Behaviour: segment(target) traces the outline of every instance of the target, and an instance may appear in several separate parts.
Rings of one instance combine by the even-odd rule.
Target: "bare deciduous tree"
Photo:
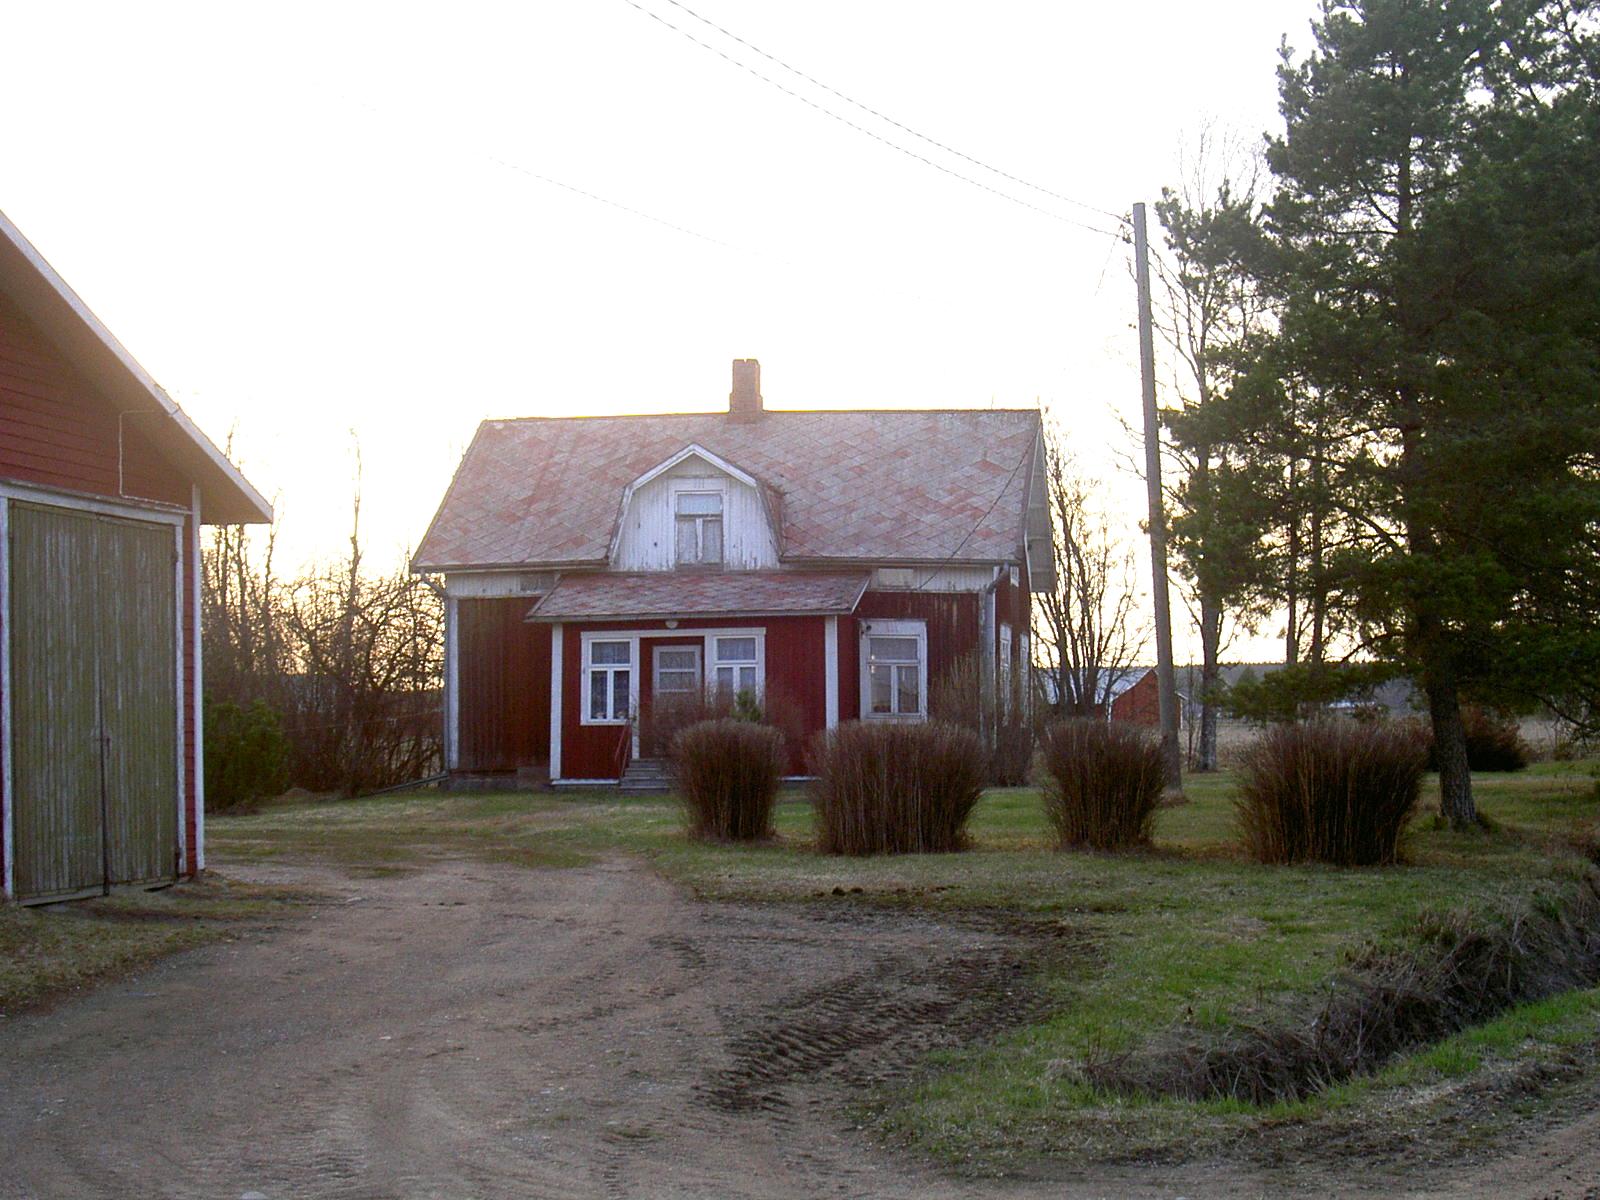
[[[439,768],[441,753],[440,707],[443,645],[443,607],[432,589],[401,566],[384,575],[363,571],[358,475],[348,556],[285,582],[275,575],[276,526],[269,530],[259,547],[243,527],[219,527],[212,532],[202,560],[202,612],[207,698],[244,708],[262,700],[278,715],[288,748],[290,782],[301,787],[352,794],[422,778]]]
[[[1115,684],[1132,669],[1146,646],[1147,630],[1141,625],[1135,584],[1136,560],[1133,550],[1117,537],[1108,519],[1094,504],[1095,485],[1079,473],[1057,437],[1050,438],[1047,476],[1057,574],[1056,588],[1035,597],[1035,638],[1042,670],[1052,682],[1050,702],[1058,716],[1093,716],[1107,713]]]

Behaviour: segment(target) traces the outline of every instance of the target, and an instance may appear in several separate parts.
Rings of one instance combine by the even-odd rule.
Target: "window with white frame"
[[[1009,717],[1013,706],[1012,673],[1012,656],[1013,650],[1012,631],[1010,625],[1002,623],[999,629],[999,676],[1000,711],[1001,717]]]
[[[927,648],[926,625],[920,621],[872,621],[865,624],[861,639],[863,717],[884,719],[913,719],[926,716],[927,670]]]
[[[597,640],[587,641],[587,658],[584,681],[586,694],[584,701],[585,724],[625,723],[630,717],[632,680],[632,643],[628,640]]]
[[[720,565],[723,561],[723,495],[719,492],[679,491],[676,496],[676,558],[679,565]]]
[[[696,646],[662,646],[655,649],[654,691],[656,695],[695,693],[700,690],[700,648]]]
[[[758,638],[748,635],[718,636],[711,638],[714,670],[713,679],[718,695],[732,698],[744,693],[760,696],[760,650]]]

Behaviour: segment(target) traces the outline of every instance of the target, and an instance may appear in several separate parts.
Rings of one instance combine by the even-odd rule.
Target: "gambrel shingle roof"
[[[589,418],[537,418],[485,421],[478,431],[412,563],[418,571],[527,566],[573,567],[605,564],[620,517],[624,491],[630,483],[686,446],[698,445],[751,473],[775,500],[781,556],[787,562],[864,561],[1015,562],[1023,553],[1028,492],[1039,442],[1040,418],[1035,410],[767,411],[756,420],[740,422],[723,413]]]

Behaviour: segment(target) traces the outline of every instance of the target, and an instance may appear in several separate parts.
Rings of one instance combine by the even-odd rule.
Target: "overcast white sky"
[[[236,460],[277,506],[290,559],[337,553],[347,535],[353,435],[362,446],[368,561],[396,562],[419,538],[481,417],[718,409],[726,405],[731,358],[759,357],[769,407],[1047,406],[1132,529],[1142,493],[1116,465],[1129,451],[1116,414],[1137,414],[1138,379],[1127,249],[1112,239],[988,194],[849,128],[672,31],[651,12],[821,105],[959,172],[1068,218],[1108,228],[1110,219],[1009,182],[871,118],[712,29],[669,0],[413,4],[49,4],[3,2],[1,207],[161,383],[220,444],[234,430]],[[843,93],[959,151],[1056,192],[1118,214],[1177,180],[1180,148],[1208,121],[1252,140],[1276,123],[1274,64],[1281,35],[1303,51],[1314,2],[1079,4],[684,0],[697,13]],[[645,213],[689,234],[551,184],[550,179]]]

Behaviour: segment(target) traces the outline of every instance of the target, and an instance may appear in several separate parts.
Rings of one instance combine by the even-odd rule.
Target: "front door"
[[[647,757],[659,757],[665,753],[675,731],[703,716],[704,700],[701,643],[658,644],[653,646],[649,713],[643,754]]]

